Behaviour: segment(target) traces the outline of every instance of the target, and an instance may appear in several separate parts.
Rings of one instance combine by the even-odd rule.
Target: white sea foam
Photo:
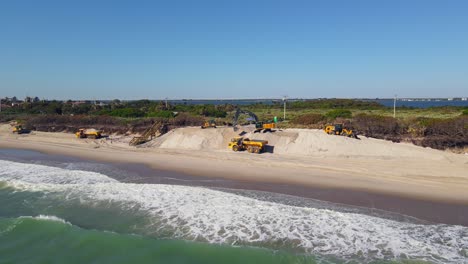
[[[88,171],[72,170],[67,170],[59,168],[41,165],[33,164],[20,163],[8,161],[0,160],[0,179],[14,180],[18,180],[30,183],[42,183],[65,184],[87,184],[119,182],[102,174]]]
[[[120,183],[102,174],[82,171],[72,171],[44,166],[0,161],[0,166],[5,169],[0,172],[0,179],[17,188],[36,191],[67,193],[66,197],[73,199],[78,197],[83,204],[91,206],[97,201],[110,201],[122,204],[122,207],[137,205],[154,218],[154,225],[149,227],[156,233],[162,229],[170,229],[175,237],[220,243],[266,245],[282,243],[310,253],[329,254],[345,257],[358,257],[366,260],[375,259],[415,258],[441,263],[468,263],[468,227],[437,224],[439,225],[423,225],[386,219],[354,213],[345,213],[331,210],[292,206],[254,199],[234,194],[204,188],[169,185],[141,184]]]
[[[64,224],[71,225],[71,223],[63,219],[56,216],[50,215],[39,215],[37,216],[23,216],[19,217],[20,219],[23,218],[37,219],[39,220],[48,221],[59,222]]]

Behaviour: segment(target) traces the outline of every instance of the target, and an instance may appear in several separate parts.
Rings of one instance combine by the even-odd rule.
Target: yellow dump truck
[[[261,153],[265,150],[265,146],[269,143],[265,140],[251,140],[248,138],[240,137],[236,137],[231,139],[231,142],[229,142],[228,147],[234,151],[241,151],[246,150],[250,153],[257,153],[257,154]]]
[[[86,138],[97,139],[102,137],[102,133],[100,130],[92,129],[79,129],[79,131],[75,133],[76,137],[79,138]]]

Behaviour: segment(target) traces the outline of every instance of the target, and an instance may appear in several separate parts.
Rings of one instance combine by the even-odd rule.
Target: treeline
[[[146,118],[128,119],[109,116],[77,115],[72,116],[68,115],[32,115],[25,117],[22,121],[23,126],[29,130],[49,132],[75,132],[79,129],[92,127],[96,129],[104,131],[104,133],[111,134],[115,133],[119,134],[134,133],[141,133],[156,122],[160,122],[168,124],[170,128],[188,126],[198,126],[203,122],[203,118],[182,113],[173,118]]]
[[[122,102],[118,100],[105,104],[101,103],[97,104],[90,102],[77,102],[69,101],[65,102],[57,101],[49,101],[27,102],[21,104],[14,107],[10,107],[3,110],[1,114],[8,115],[14,115],[23,114],[34,115],[38,114],[47,115],[86,115],[109,116],[128,118],[159,117],[164,118],[170,118],[181,112],[190,114],[196,116],[200,116],[218,118],[222,118],[226,117],[228,112],[234,110],[235,106],[227,104],[223,105],[188,105],[178,104],[174,105],[160,101],[140,100],[136,101]]]

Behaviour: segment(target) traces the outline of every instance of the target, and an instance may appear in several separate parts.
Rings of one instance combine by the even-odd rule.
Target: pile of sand
[[[213,128],[202,129],[199,127],[188,127],[184,128],[178,128],[170,131],[166,134],[156,139],[149,143],[151,147],[156,147],[166,149],[178,149],[201,150],[221,150],[225,149],[230,138],[236,136],[236,133],[230,128],[219,128],[215,129]]]
[[[235,132],[229,127],[213,129],[202,129],[197,127],[175,129],[151,142],[149,146],[165,149],[176,149],[220,151],[229,151],[227,145],[231,138],[239,135],[240,132],[244,131],[243,136],[252,139],[257,139],[268,140],[270,146],[273,154],[284,155],[310,156],[333,157],[372,157],[389,158],[396,157],[400,158],[405,157],[430,159],[437,160],[444,159],[447,153],[440,151],[419,147],[411,144],[401,143],[395,143],[388,141],[362,137],[360,140],[339,136],[328,135],[321,130],[301,129],[293,129],[277,130],[272,133],[253,133],[253,127],[245,127]]]

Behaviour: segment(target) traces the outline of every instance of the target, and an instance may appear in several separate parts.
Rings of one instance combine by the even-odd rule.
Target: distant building
[[[76,102],[72,102],[72,105],[73,107],[78,106],[83,104],[87,104],[86,103],[85,101],[74,101]]]

